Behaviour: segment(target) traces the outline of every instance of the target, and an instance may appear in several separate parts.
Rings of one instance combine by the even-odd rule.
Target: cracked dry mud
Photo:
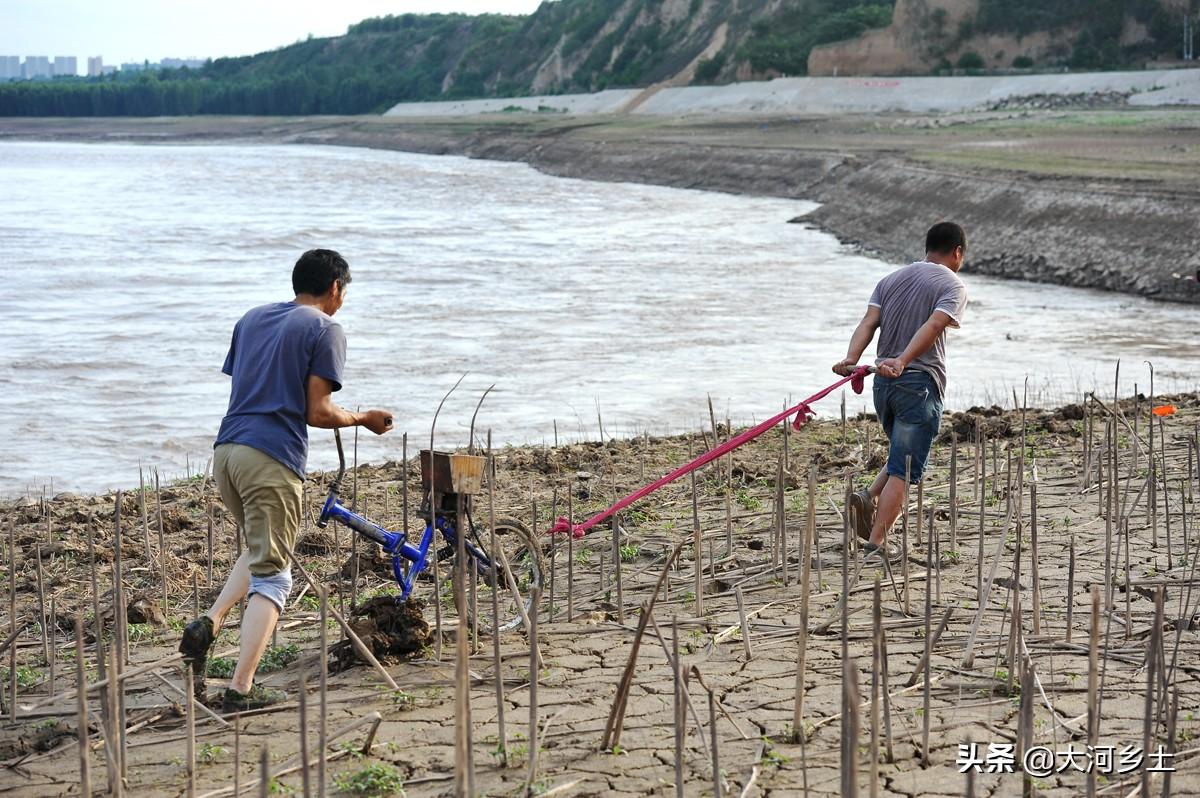
[[[1200,795],[1197,632],[1178,622],[1195,614],[1200,590],[1191,591],[1199,535],[1194,525],[1197,463],[1187,455],[1200,415],[1200,399],[1182,395],[1154,439],[1169,479],[1153,519],[1144,485],[1150,402],[1125,400],[1120,409],[1139,437],[1120,422],[1118,503],[1129,519],[1129,559],[1114,522],[1110,613],[1105,582],[1106,525],[1094,465],[1086,476],[1084,426],[1092,417],[1092,464],[1100,460],[1105,416],[1073,409],[1029,411],[1021,511],[1020,626],[1037,681],[1009,687],[1008,645],[1017,530],[1007,526],[1010,451],[1014,484],[1020,464],[1021,413],[948,417],[924,486],[923,508],[932,510],[940,560],[928,574],[929,521],[923,518],[918,544],[915,489],[909,511],[907,584],[897,564],[894,586],[880,567],[868,567],[850,589],[846,645],[861,703],[855,747],[858,793],[868,796],[871,777],[872,581],[881,576],[889,678],[892,760],[880,753],[878,793],[883,796],[964,795],[967,783],[956,765],[960,743],[1013,743],[1022,689],[1032,696],[1032,741],[1056,750],[1086,742],[1090,588],[1100,586],[1101,745],[1142,745],[1147,652],[1157,587],[1167,586],[1163,640],[1168,676],[1177,692],[1175,795]],[[842,794],[842,636],[836,610],[842,583],[842,501],[847,475],[861,485],[884,452],[873,420],[815,423],[788,438],[783,497],[786,557],[780,557],[772,533],[783,435],[776,430],[697,475],[697,509],[702,533],[703,613],[696,614],[691,482],[685,477],[625,513],[617,543],[623,605],[619,608],[610,524],[570,544],[574,581],[568,618],[568,542],[561,537],[544,551],[554,575],[540,603],[537,766],[532,792],[592,796],[673,795],[676,776],[673,670],[666,655],[677,633],[685,669],[693,674],[682,762],[685,794],[713,793],[708,689],[716,696],[719,758],[725,795]],[[0,507],[15,532],[17,618],[37,620],[36,546],[50,539],[43,578],[59,617],[55,697],[51,699],[38,628],[29,628],[18,640],[18,720],[0,724],[6,762],[0,792],[13,795],[78,795],[70,618],[91,611],[86,535],[95,533],[102,605],[109,602],[113,497],[62,497]],[[454,608],[447,581],[441,601],[445,640],[405,661],[385,660],[401,691],[393,694],[369,666],[329,674],[327,723],[330,733],[376,710],[383,717],[368,757],[360,757],[365,727],[329,743],[328,785],[373,763],[395,767],[411,796],[452,794],[454,779]],[[712,429],[690,436],[498,450],[496,513],[531,519],[530,482],[543,531],[571,494],[577,521],[711,445]],[[501,638],[508,767],[500,762],[491,639],[481,632],[469,665],[476,793],[523,795],[528,778],[530,654],[526,634],[518,630]],[[276,642],[300,646],[300,661],[259,678],[292,694],[289,704],[240,718],[240,783],[251,794],[263,745],[276,770],[298,753],[302,729],[316,757],[317,614],[299,579]],[[185,728],[177,692],[148,673],[128,681],[128,795],[180,795],[186,793]],[[215,502],[214,580],[227,569],[233,546],[215,491],[196,480],[163,490],[170,603],[164,615],[176,627],[191,615],[193,576],[203,605],[208,593],[206,511]],[[339,604],[394,592],[385,573],[361,561],[356,593],[342,570],[350,539],[342,529],[335,540],[315,540],[303,560]],[[792,740],[808,469],[818,467],[817,540],[809,587],[811,629],[806,652],[803,746]],[[598,750],[640,616],[673,546],[686,540],[678,568],[670,571],[640,649],[618,749]],[[153,568],[148,568],[136,492],[125,495],[123,553],[128,593],[157,597],[160,591],[154,493],[147,494]],[[400,526],[402,480],[416,497],[419,474],[391,463],[358,469],[359,505],[390,529]],[[196,728],[198,796],[233,786],[234,733],[201,713]],[[933,647],[930,669],[928,768],[920,763],[925,717],[922,678],[905,687],[925,651],[925,600],[930,589],[933,624],[951,607],[949,625]],[[992,432],[984,451],[985,486],[979,489],[974,438],[958,439],[957,515],[952,541],[949,507],[950,430],[973,430],[976,417]],[[135,668],[171,655],[177,630],[133,626],[130,661]],[[962,661],[978,608],[981,491],[984,578],[1000,558],[967,666]],[[1038,498],[1038,632],[1034,631],[1029,487],[1036,467]],[[1083,795],[1086,778],[1070,770],[1029,784],[1038,795]],[[975,795],[1019,795],[1022,775],[976,775]],[[98,702],[92,701],[92,786],[105,784]],[[1097,779],[1101,795],[1130,795],[1141,775]],[[746,659],[733,589],[743,592],[752,652]],[[1168,745],[1168,700],[1155,712],[1154,741]],[[303,671],[309,686],[307,725],[302,726],[295,696]],[[425,579],[416,590],[434,627],[433,584]],[[234,616],[218,641],[218,652],[237,646]],[[299,771],[280,776],[278,791],[301,791]],[[314,508],[326,481],[320,474],[310,482],[307,501]],[[1070,540],[1077,555],[1073,593],[1068,595]],[[183,682],[176,664],[158,670],[174,686]],[[486,522],[486,497],[480,497],[475,521]]]

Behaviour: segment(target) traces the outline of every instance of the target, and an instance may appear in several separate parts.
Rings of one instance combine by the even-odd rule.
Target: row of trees
[[[378,110],[390,104],[398,89],[395,82],[363,76],[353,76],[332,83],[319,81],[306,73],[282,78],[239,81],[190,80],[149,78],[130,83],[101,83],[89,82],[8,84],[0,86],[0,116],[163,116],[209,114],[259,115],[360,114]],[[418,82],[400,87],[400,91],[418,96],[427,95],[431,87],[422,87]]]

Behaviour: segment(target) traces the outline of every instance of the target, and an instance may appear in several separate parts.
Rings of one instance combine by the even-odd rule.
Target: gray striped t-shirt
[[[939,264],[921,261],[894,271],[878,282],[868,304],[879,308],[881,317],[876,363],[902,355],[915,334],[937,309],[951,317],[950,327],[959,327],[968,300],[964,282],[950,269]],[[929,373],[938,386],[939,396],[944,396],[947,382],[945,343],[946,335],[944,331],[929,349],[910,363],[908,367]]]

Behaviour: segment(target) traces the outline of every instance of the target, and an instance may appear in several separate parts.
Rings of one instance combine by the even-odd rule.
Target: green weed
[[[337,743],[337,750],[344,752],[352,759],[359,760],[364,757],[362,749],[364,744],[359,741],[352,741],[348,740]]]
[[[196,756],[198,762],[202,764],[212,764],[226,753],[226,749],[221,746],[206,742],[200,746]]]
[[[24,689],[28,689],[40,683],[42,679],[42,672],[38,669],[34,667],[26,665],[18,665],[16,669],[16,681],[19,688]],[[10,670],[7,668],[0,668],[0,682],[9,683],[10,679]]]
[[[263,655],[257,671],[264,674],[281,670],[299,659],[301,653],[298,645],[293,643],[269,648]]]
[[[770,739],[765,734],[762,738],[764,745],[762,760],[764,766],[779,768],[786,764],[789,760],[774,749]]]
[[[389,765],[374,763],[365,766],[356,771],[344,771],[334,776],[334,786],[339,792],[371,798],[379,796],[404,795],[403,778],[397,769]]]
[[[754,511],[759,509],[763,506],[761,500],[750,494],[744,487],[737,492],[735,499],[740,506],[749,511]]]
[[[268,784],[268,793],[272,795],[295,795],[297,791],[295,788],[282,782],[277,778],[272,778]]]
[[[229,657],[215,657],[208,660],[207,664],[206,673],[208,677],[225,679],[232,678],[236,667],[236,660]]]
[[[402,690],[391,691],[390,696],[394,707],[403,712],[410,710],[415,706],[416,702],[415,696]]]
[[[127,628],[130,643],[137,643],[149,640],[153,640],[157,635],[157,631],[151,624],[129,624]]]
[[[258,666],[257,673],[269,673],[281,670],[297,660],[300,655],[299,645],[293,643],[281,646],[270,647],[264,654]],[[216,657],[208,661],[206,673],[209,677],[226,679],[232,677],[236,668],[236,660],[228,657]]]

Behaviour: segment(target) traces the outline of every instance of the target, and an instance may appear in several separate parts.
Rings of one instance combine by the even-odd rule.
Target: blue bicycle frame
[[[408,599],[418,575],[426,569],[436,527],[450,546],[456,547],[458,530],[450,520],[431,512],[433,523],[427,523],[418,546],[407,543],[407,531],[391,532],[346,508],[337,500],[341,481],[345,471],[345,460],[339,431],[334,430],[340,462],[339,473],[330,486],[329,494],[317,523],[318,527],[325,528],[331,518],[339,522],[378,545],[391,557],[392,572],[404,599]],[[467,538],[463,542],[467,557],[473,559],[481,577],[489,579],[491,563],[489,558]]]

